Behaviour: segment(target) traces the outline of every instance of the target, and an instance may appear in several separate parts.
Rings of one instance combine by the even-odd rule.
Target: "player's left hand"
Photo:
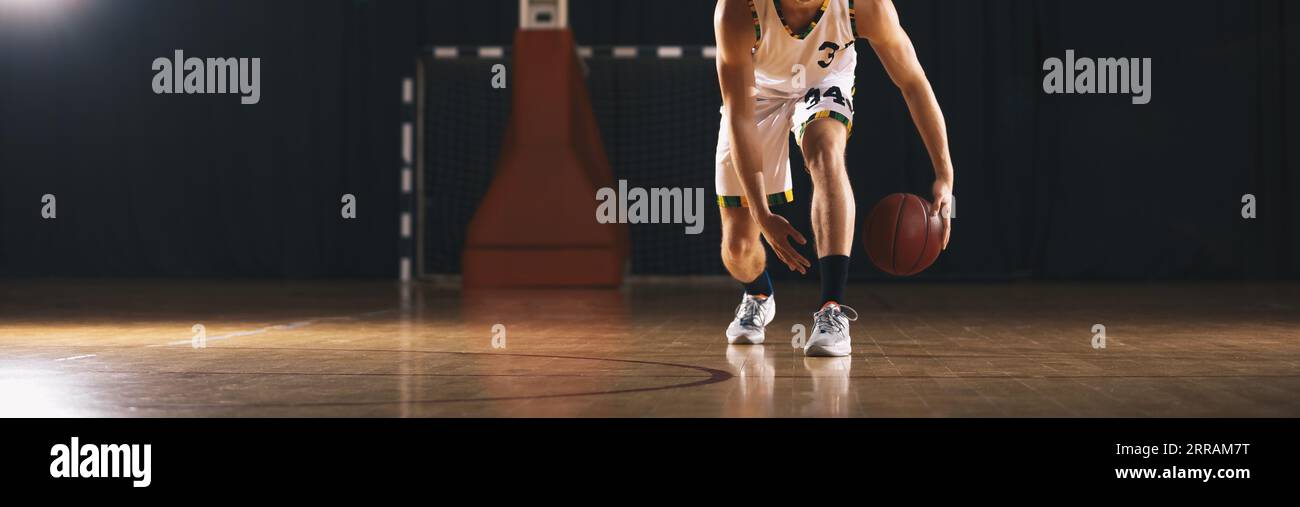
[[[950,238],[951,228],[951,215],[953,202],[951,182],[940,179],[935,181],[932,188],[934,199],[931,209],[931,216],[940,216],[943,227],[943,244],[942,249],[946,250]]]

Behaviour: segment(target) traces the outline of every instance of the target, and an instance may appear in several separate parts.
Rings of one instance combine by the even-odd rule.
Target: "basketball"
[[[937,216],[930,216],[931,204],[915,194],[895,193],[884,198],[875,205],[864,224],[864,243],[870,259],[880,269],[895,276],[908,276],[917,274],[929,267],[937,259],[942,247],[942,220]]]

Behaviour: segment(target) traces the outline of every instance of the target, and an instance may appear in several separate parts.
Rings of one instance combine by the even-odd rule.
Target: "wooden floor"
[[[851,303],[863,316],[852,328],[854,354],[846,359],[807,358],[791,346],[794,324],[810,325],[815,286],[778,285],[778,313],[765,346],[727,346],[723,334],[739,295],[728,283],[642,283],[621,291],[530,291],[466,292],[423,284],[404,292],[397,284],[376,282],[10,281],[0,289],[0,416],[440,416],[651,417],[818,416],[889,417],[1300,416],[1300,284],[1071,285],[1055,284],[936,285],[890,284],[851,286]],[[1105,325],[1106,349],[1092,348],[1095,324]],[[194,348],[194,325],[204,325],[206,347]]]

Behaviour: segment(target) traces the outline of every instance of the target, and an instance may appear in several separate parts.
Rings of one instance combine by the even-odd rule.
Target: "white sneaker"
[[[858,319],[858,313],[850,307],[830,303],[814,314],[814,319],[813,323],[814,331],[804,347],[805,356],[822,357],[836,357],[847,356],[851,354],[849,323]],[[852,311],[852,319],[845,314],[844,310]]]
[[[726,334],[729,344],[751,344],[755,345],[763,343],[765,339],[765,326],[773,320],[775,313],[775,305],[774,296],[760,298],[745,293],[735,312],[735,317],[727,329]]]

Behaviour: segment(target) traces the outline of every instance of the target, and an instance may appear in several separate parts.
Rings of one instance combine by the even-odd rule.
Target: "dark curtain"
[[[88,0],[60,14],[34,20],[0,17],[0,276],[391,276],[396,270],[399,79],[411,75],[420,46],[509,44],[518,13],[516,1],[214,0],[186,1]],[[1299,7],[1282,0],[1105,1],[913,0],[897,4],[946,114],[957,171],[958,220],[952,247],[924,277],[996,279],[1026,277],[1056,279],[1294,278],[1300,270],[1295,241],[1300,231],[1295,140]],[[855,130],[847,158],[862,217],[879,197],[898,191],[928,194],[931,167],[904,105],[865,43],[861,42]],[[711,1],[650,2],[574,0],[571,24],[582,44],[711,44]],[[151,60],[179,48],[197,57],[262,57],[262,104],[241,107],[234,96],[154,95],[149,88]],[[1153,101],[1138,107],[1121,96],[1047,96],[1041,90],[1043,59],[1063,56],[1067,48],[1089,57],[1133,57],[1153,59]],[[806,232],[810,182],[799,176],[797,203],[786,212]],[[346,192],[358,196],[358,220],[341,220],[339,197]],[[40,196],[49,192],[58,196],[58,219],[40,220]],[[1241,196],[1250,192],[1258,199],[1258,219],[1240,218]],[[854,278],[880,277],[859,254]],[[716,114],[701,114],[699,122],[717,122]]]

